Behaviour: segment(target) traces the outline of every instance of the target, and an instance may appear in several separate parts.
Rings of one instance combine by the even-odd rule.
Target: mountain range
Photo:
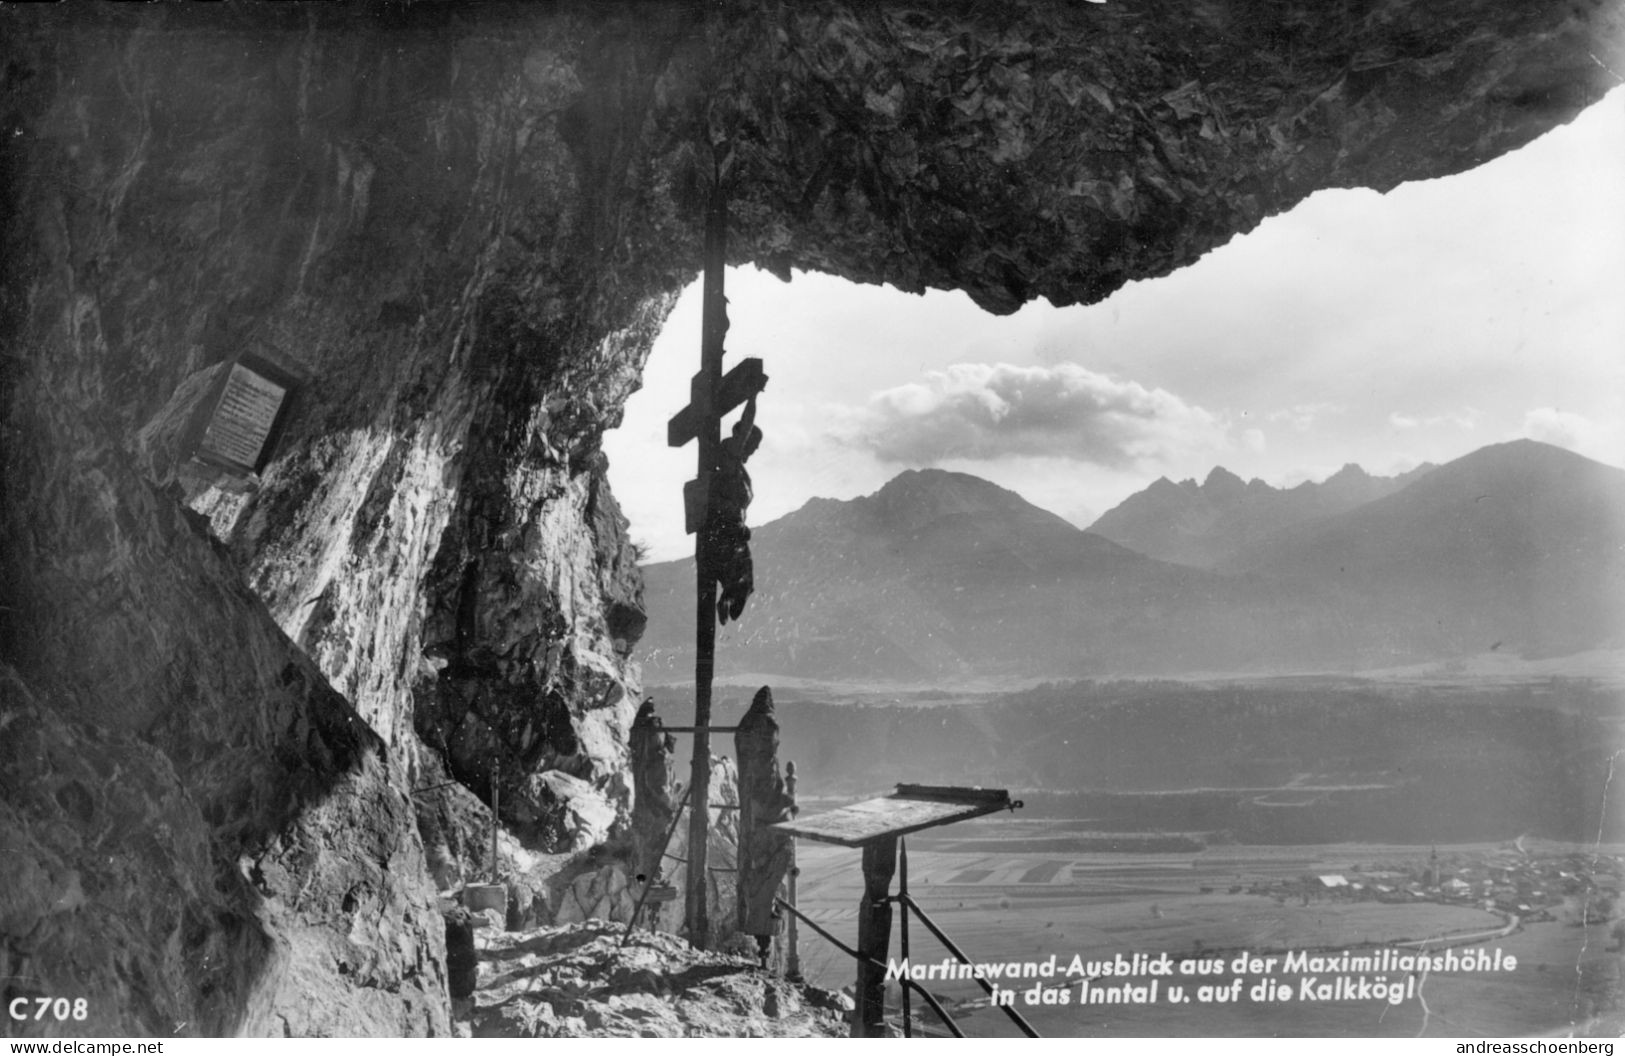
[[[1098,518],[1088,530],[1158,559],[1205,568],[1214,567],[1238,551],[1293,525],[1338,514],[1398,491],[1434,467],[1429,462],[1396,477],[1375,477],[1352,462],[1321,483],[1306,481],[1290,489],[1276,488],[1256,478],[1245,481],[1222,467],[1215,467],[1201,484],[1190,478],[1176,484],[1164,476]]]
[[[1561,655],[1625,641],[1625,472],[1532,440],[1483,448],[1451,463],[1384,480],[1349,466],[1322,484],[1281,491],[1216,469],[1201,486],[1159,481],[1114,509],[1087,532],[982,478],[939,470],[908,470],[871,495],[847,501],[818,499],[753,531],[757,590],[741,620],[718,630],[718,675],[791,676],[838,682],[1359,669],[1505,649],[1527,656]],[[645,567],[649,627],[639,648],[649,683],[693,678],[693,565],[690,559]],[[1176,553],[1207,568],[1157,559]]]

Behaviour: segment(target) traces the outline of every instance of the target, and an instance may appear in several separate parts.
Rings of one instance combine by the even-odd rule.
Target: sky
[[[1348,462],[1385,476],[1521,436],[1543,440],[1617,466],[1625,461],[1625,87],[1537,141],[1465,174],[1403,185],[1384,195],[1368,190],[1323,191],[1165,278],[1130,284],[1096,306],[1056,309],[1041,299],[1003,318],[984,312],[962,293],[934,291],[921,296],[799,271],[788,284],[753,268],[731,269],[725,279],[731,320],[725,366],[758,355],[770,379],[757,408],[764,444],[749,463],[755,491],[748,522],[757,526],[797,509],[813,496],[847,499],[873,492],[904,469],[934,466],[983,476],[1082,527],[1159,477],[1204,479],[1215,465],[1280,487],[1325,478]],[[685,290],[656,343],[622,426],[604,437],[612,488],[652,561],[692,554],[682,523],[681,484],[695,475],[695,447],[667,448],[665,421],[685,404],[699,357],[699,282]]]

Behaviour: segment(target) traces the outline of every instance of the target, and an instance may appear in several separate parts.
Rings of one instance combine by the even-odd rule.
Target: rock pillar
[[[737,893],[737,930],[757,937],[761,947],[780,930],[780,919],[773,902],[792,865],[792,838],[768,827],[793,817],[795,803],[785,789],[778,762],[778,731],[770,688],[762,686],[739,725],[734,737],[739,771],[740,814]]]

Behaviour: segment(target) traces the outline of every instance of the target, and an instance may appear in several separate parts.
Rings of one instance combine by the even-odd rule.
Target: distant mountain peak
[[[943,502],[968,503],[977,506],[1000,506],[1023,501],[1016,494],[975,475],[934,468],[904,470],[867,498],[871,501],[886,506],[923,502]]]
[[[1195,482],[1188,480],[1177,483],[1162,475],[1141,493],[1153,501],[1160,503],[1182,503],[1188,500],[1188,495],[1196,490]]]
[[[1431,608],[1439,614],[1431,628],[1419,624],[1416,634],[1456,648],[1502,646],[1525,656],[1554,655],[1610,645],[1625,631],[1618,600],[1625,573],[1625,472],[1551,445],[1524,440],[1486,446],[1424,473],[1396,478],[1403,486],[1344,511],[1310,520],[1236,550],[1218,566],[1221,570],[1334,585],[1362,605],[1381,597],[1397,618]]]
[[[992,515],[1071,526],[1061,518],[1032,504],[1015,492],[971,474],[933,468],[904,470],[872,494],[836,504],[837,510],[869,521],[877,527],[890,531],[915,531],[943,518],[958,515]],[[790,518],[800,518],[803,511],[799,511]]]
[[[934,467],[903,470],[892,478],[873,494],[878,496],[890,493],[905,492],[921,488],[928,489],[963,485],[997,487],[989,482],[970,474],[946,470]]]
[[[1225,467],[1215,466],[1200,487],[1193,480],[1174,486],[1159,482],[1132,496],[1096,520],[1089,530],[1154,558],[1207,568],[1266,536],[1305,521],[1337,514],[1399,490],[1432,467],[1420,467],[1400,477],[1376,478],[1351,461],[1321,483],[1307,481],[1290,489],[1277,488],[1255,477],[1247,482]]]
[[[1470,465],[1488,463],[1507,463],[1531,465],[1575,465],[1586,464],[1605,465],[1562,446],[1528,438],[1518,438],[1480,448],[1446,465]]]

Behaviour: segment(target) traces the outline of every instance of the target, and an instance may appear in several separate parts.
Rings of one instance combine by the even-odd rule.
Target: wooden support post
[[[721,416],[760,393],[767,381],[759,359],[746,359],[724,376],[722,368],[728,324],[724,286],[728,210],[724,176],[728,166],[726,146],[714,145],[713,170],[704,232],[701,365],[691,382],[690,403],[668,422],[668,445],[675,447],[697,440],[698,465],[696,478],[684,486],[685,530],[695,534],[696,610],[695,709],[691,786],[700,805],[709,802],[711,689],[713,676],[719,576],[733,575],[732,571],[713,567],[709,551],[725,549],[718,541],[716,525],[727,524],[713,508],[713,484],[718,488],[717,503],[739,520],[732,530],[748,541],[748,530],[743,526],[744,507],[749,503],[749,485],[742,466],[761,434],[753,429],[751,446],[737,452],[722,443]],[[686,885],[685,921],[690,942],[703,949],[709,942],[706,872],[708,810],[698,808],[692,813],[689,834],[690,866]],[[719,471],[719,459],[726,456],[739,481]],[[744,595],[730,599],[731,616],[737,617]]]
[[[491,784],[491,801],[492,817],[490,859],[490,884],[499,883],[498,866],[498,840],[500,796],[500,759],[493,761]]]
[[[798,935],[798,919],[792,911],[787,922],[785,976],[791,982],[802,982],[802,976],[799,958]],[[796,841],[792,836],[790,846],[790,865],[787,882],[788,887],[786,900],[791,908],[798,908],[797,893],[799,871]],[[797,770],[794,761],[787,761],[785,769],[785,789],[792,803],[791,810],[794,814],[799,809],[796,803]]]
[[[685,922],[690,943],[703,950],[709,941],[707,852],[709,828],[710,750],[711,695],[715,644],[716,579],[706,559],[706,539],[703,530],[695,535],[696,600],[695,727],[690,786],[696,808],[691,812],[685,898]],[[720,439],[720,420],[712,401],[720,382],[727,322],[724,290],[727,206],[718,168],[710,194],[705,231],[701,367],[690,397],[698,440],[698,492],[705,495]]]
[[[906,964],[909,960],[910,954],[908,924],[909,912],[906,900],[908,893],[908,863],[905,838],[899,837],[898,841],[899,853],[899,871],[898,875],[900,924],[899,932],[901,958]],[[901,989],[902,1024],[904,1038],[912,1037],[910,987],[903,985]]]
[[[863,845],[862,854],[864,892],[859,906],[858,952],[863,959],[858,962],[856,989],[856,1005],[852,1027],[852,1037],[881,1037],[884,1032],[884,967],[887,963],[892,916],[889,891],[897,860],[897,838],[889,835]]]
[[[744,494],[734,497],[737,533],[748,539],[743,523],[744,506],[749,503],[749,486],[742,466],[751,449],[736,453],[722,444],[720,419],[733,408],[754,398],[767,383],[759,360],[747,358],[724,376],[722,366],[728,322],[724,287],[728,209],[724,177],[727,168],[726,147],[715,144],[704,236],[701,365],[691,382],[690,403],[668,422],[668,445],[676,447],[697,440],[697,477],[684,486],[685,530],[695,534],[696,626],[694,743],[690,786],[697,798],[689,829],[689,865],[685,904],[685,922],[690,942],[703,950],[710,939],[706,871],[709,812],[702,806],[709,802],[711,697],[716,632],[718,577],[732,573],[713,566],[710,552],[719,548],[712,522],[721,515],[711,508],[713,484],[719,488],[718,503],[727,508],[726,496],[742,489]],[[719,459],[726,454],[742,479],[719,478]],[[744,602],[743,595],[730,601],[733,617]]]

